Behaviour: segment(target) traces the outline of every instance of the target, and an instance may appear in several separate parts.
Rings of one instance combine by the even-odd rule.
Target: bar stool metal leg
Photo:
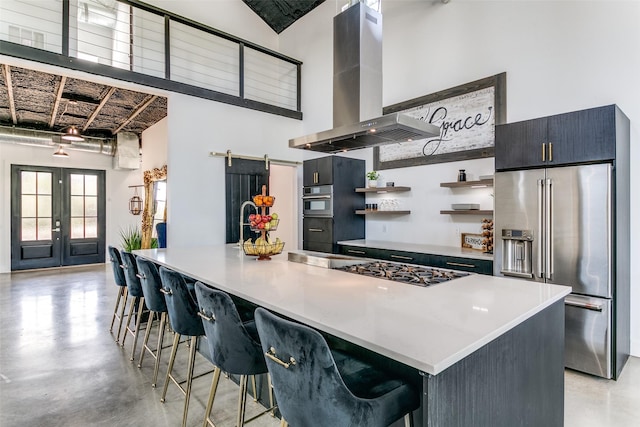
[[[413,421],[412,413],[409,413],[404,416],[404,421],[405,427],[412,427],[414,426]]]
[[[215,425],[210,417],[211,412],[220,377],[221,372],[220,368],[216,367],[214,369],[214,373],[211,386],[208,400],[205,412],[205,417],[203,427],[208,427],[208,425],[215,427]]]
[[[154,311],[150,311],[150,316],[148,320],[147,327],[145,331],[145,333],[142,344],[142,349],[138,363],[138,368],[142,368],[141,367],[145,354],[145,349],[148,348],[148,342],[151,331],[152,326],[155,318],[155,314],[156,314]]]
[[[164,384],[163,389],[162,395],[160,400],[163,404],[165,401],[166,394],[168,387],[169,383],[172,379],[171,374],[175,360],[180,338],[180,334],[174,333],[174,337],[171,355],[170,354],[169,364],[167,369],[167,373]]]
[[[113,328],[116,319],[120,320],[119,311],[120,305],[123,295],[125,296],[124,302],[125,300],[126,302],[126,286],[119,286],[119,288],[116,303],[114,309],[109,331],[113,333]]]
[[[126,302],[128,298],[128,289],[125,287],[123,287],[123,294],[124,300],[120,308],[120,311],[118,317],[119,321],[118,325],[118,329],[116,339],[117,344],[120,340],[120,336],[125,315]]]
[[[196,351],[197,343],[197,337],[193,336],[190,341],[191,342],[189,359],[188,366],[187,383],[186,388],[182,427],[186,427],[187,416],[192,385]]]
[[[255,375],[251,375],[251,379],[253,392],[253,398],[254,402],[256,402],[258,401],[257,388],[256,383],[256,379]]]
[[[144,310],[143,311],[144,305],[144,297],[140,297],[137,317],[136,322],[131,354],[130,361],[134,361],[135,355],[135,351],[137,344],[142,319]],[[147,329],[149,330],[151,326],[149,320],[147,323]]]

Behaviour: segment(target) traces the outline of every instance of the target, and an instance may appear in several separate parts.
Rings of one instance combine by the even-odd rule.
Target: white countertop
[[[359,247],[394,250],[430,254],[484,260],[493,261],[493,254],[485,253],[479,250],[452,246],[421,244],[396,242],[364,239],[357,240],[338,241],[337,244]]]
[[[240,248],[231,245],[141,250],[133,253],[147,258],[259,305],[433,375],[437,374],[540,311],[569,294],[570,287],[474,274],[427,288],[287,261],[287,253],[273,256],[271,261],[259,261],[254,257],[245,256]]]

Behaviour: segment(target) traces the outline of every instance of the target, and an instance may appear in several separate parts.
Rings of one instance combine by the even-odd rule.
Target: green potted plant
[[[377,183],[379,178],[380,178],[380,174],[376,171],[370,171],[366,173],[366,175],[368,182],[368,187],[372,188],[377,187]]]
[[[127,226],[129,227],[120,230],[120,235],[121,239],[122,249],[127,252],[132,252],[130,251],[141,249],[142,243],[142,235],[139,226]],[[152,238],[151,243],[151,248],[158,248],[158,243],[157,238]]]

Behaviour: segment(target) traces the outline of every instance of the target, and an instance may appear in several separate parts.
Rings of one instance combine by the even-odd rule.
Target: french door
[[[105,171],[16,165],[12,165],[11,178],[11,228],[12,232],[11,245],[11,270],[20,270],[97,263],[103,263],[105,259]]]

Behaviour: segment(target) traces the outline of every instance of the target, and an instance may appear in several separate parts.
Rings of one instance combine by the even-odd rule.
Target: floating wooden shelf
[[[369,215],[373,214],[375,215],[382,214],[386,215],[391,214],[399,214],[397,215],[405,214],[409,214],[412,212],[409,210],[373,210],[369,209],[367,210],[357,210],[356,209],[355,214],[360,215]]]
[[[441,210],[440,213],[443,214],[466,215],[493,215],[493,210]]]
[[[395,192],[399,192],[410,191],[411,187],[394,186],[392,187],[377,187],[357,188],[354,190],[358,193],[376,192],[377,193]]]
[[[477,188],[486,187],[492,187],[494,182],[493,179],[485,179],[487,180],[468,181],[454,182],[450,182],[440,183],[440,187],[456,188],[469,187],[479,187]]]

